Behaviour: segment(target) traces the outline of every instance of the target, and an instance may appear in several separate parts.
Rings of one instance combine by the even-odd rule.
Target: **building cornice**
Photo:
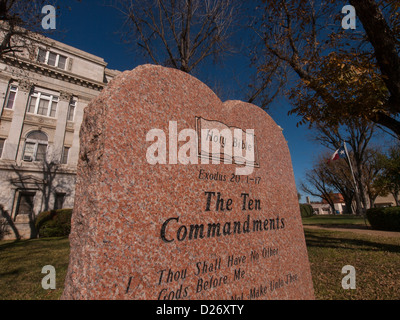
[[[34,38],[33,36],[31,40],[48,48],[53,48],[63,52],[70,55],[71,54],[78,57],[97,64],[101,65],[105,67],[109,64],[103,60],[105,59],[89,53],[68,45],[52,39],[42,36],[37,37],[39,38]]]
[[[47,65],[42,64],[20,57],[17,58],[9,55],[4,55],[1,59],[5,64],[10,65],[17,68],[22,69],[55,79],[61,80],[70,83],[98,91],[100,91],[105,87],[106,83],[95,81],[84,77],[78,76],[70,72],[63,70]]]
[[[43,173],[44,169],[40,162],[33,162],[35,163],[27,162],[21,162],[17,163],[16,161],[12,160],[8,160],[0,159],[0,170],[13,171],[11,172],[39,173]],[[53,164],[57,169],[57,175],[62,174],[72,175],[76,175],[77,171],[76,166],[74,166],[63,164]]]

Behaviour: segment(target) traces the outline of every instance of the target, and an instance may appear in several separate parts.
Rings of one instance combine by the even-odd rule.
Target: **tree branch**
[[[375,0],[350,0],[350,3],[355,7],[358,17],[361,21],[375,52],[375,56],[383,76],[383,79],[391,95],[392,102],[391,106],[396,113],[400,113],[400,58],[398,52],[398,45],[396,39],[377,4]]]

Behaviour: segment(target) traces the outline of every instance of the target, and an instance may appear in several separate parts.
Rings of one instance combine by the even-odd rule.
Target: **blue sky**
[[[135,55],[134,51],[130,51],[126,45],[122,43],[118,30],[120,30],[123,21],[120,15],[115,9],[103,6],[103,1],[85,0],[81,2],[75,1],[62,1],[58,0],[61,9],[57,17],[57,32],[50,37],[103,58],[108,64],[108,68],[122,71],[132,69],[146,61],[140,56]],[[295,116],[286,115],[291,106],[284,99],[280,99],[271,106],[269,113],[278,125],[284,129],[283,133],[288,143],[291,155],[296,182],[298,186],[307,170],[311,168],[315,159],[325,148],[310,139],[311,133],[306,125],[296,127],[296,123],[300,120]],[[240,52],[239,52],[225,60],[223,65],[210,65],[197,75],[199,79],[210,85],[213,81],[223,84],[229,94],[229,99],[244,99],[241,88],[246,85],[251,69],[248,59]]]

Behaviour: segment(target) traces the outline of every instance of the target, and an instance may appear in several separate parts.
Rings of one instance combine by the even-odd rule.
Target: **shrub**
[[[379,230],[390,231],[400,231],[400,207],[388,207],[386,208],[372,208],[367,210],[367,218],[373,229]]]
[[[61,209],[57,210],[54,210],[43,212],[38,215],[36,219],[35,226],[38,233],[39,237],[43,238],[46,237],[52,237],[65,236],[69,235],[71,228],[71,223],[72,209]]]
[[[311,205],[309,204],[300,204],[301,217],[309,217],[313,215],[313,209]]]

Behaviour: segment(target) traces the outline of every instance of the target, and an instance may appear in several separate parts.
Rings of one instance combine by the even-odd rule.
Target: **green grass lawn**
[[[0,299],[15,300],[20,299],[27,300],[58,299],[63,291],[65,277],[68,265],[69,253],[69,241],[67,237],[62,238],[49,238],[15,241],[0,241]],[[53,265],[56,271],[56,290],[44,290],[41,285],[41,280],[47,275],[41,273],[42,269],[46,265]]]
[[[348,300],[352,299],[363,300],[400,300],[400,237],[383,237],[364,235],[348,232],[341,232],[305,229],[305,234],[311,269],[316,299],[323,300]],[[341,283],[344,276],[341,272],[344,265],[352,265],[356,271],[356,290],[343,290]]]
[[[321,300],[342,300],[357,299],[400,300],[400,237],[382,237],[345,232],[340,232],[324,230],[305,229],[305,233],[316,299]],[[67,238],[52,238],[17,241],[19,242],[0,241],[0,299],[59,299],[62,293],[68,264],[69,248],[69,242]],[[340,273],[344,265],[353,265],[356,270],[356,290],[344,290],[341,285],[342,279],[345,275]],[[56,270],[56,290],[44,290],[41,286],[42,278],[46,275],[41,272],[43,265],[53,265]]]
[[[360,216],[350,215],[314,215],[314,216],[302,218],[303,224],[304,225],[365,225],[364,217]],[[367,225],[369,225],[368,223],[367,221]]]

